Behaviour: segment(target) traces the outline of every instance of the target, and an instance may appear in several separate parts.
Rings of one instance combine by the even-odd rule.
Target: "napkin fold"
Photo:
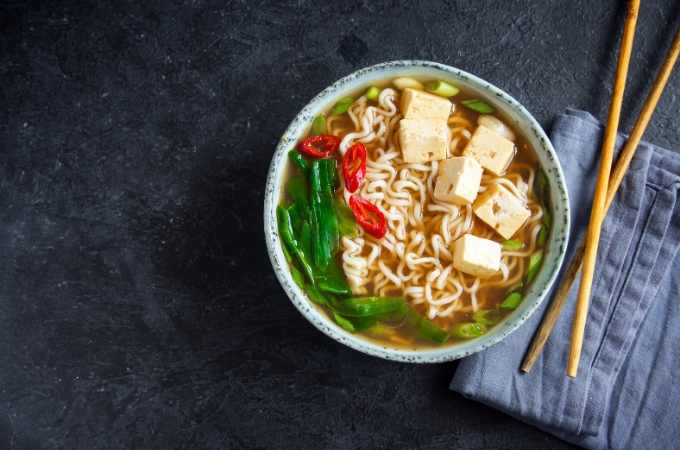
[[[568,302],[532,372],[524,375],[518,368],[552,297],[552,292],[538,311],[519,329],[499,344],[460,362],[450,389],[500,410],[573,443],[592,449],[680,448],[675,435],[680,426],[680,243],[680,154],[643,142],[639,146],[603,226],[578,378],[570,379],[565,374],[578,282],[573,285]],[[564,171],[571,202],[571,238],[565,262],[570,260],[587,227],[596,177],[603,127],[593,116],[584,111],[568,110],[557,118],[550,135]],[[624,141],[620,135],[617,142],[617,153]]]

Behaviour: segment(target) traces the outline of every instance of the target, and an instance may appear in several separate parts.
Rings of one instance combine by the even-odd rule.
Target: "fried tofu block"
[[[467,274],[479,277],[488,277],[493,275],[500,270],[501,258],[501,245],[494,241],[478,237],[471,234],[466,234],[457,239],[453,244],[453,265],[455,269]]]
[[[473,206],[474,213],[478,217],[506,239],[510,239],[524,224],[531,214],[530,210],[524,205],[522,201],[506,188],[496,184],[491,186],[477,198]]]
[[[405,118],[447,120],[452,110],[452,103],[448,99],[422,91],[409,88],[403,90],[401,97],[400,110]]]
[[[449,136],[449,129],[446,120],[418,119],[401,119],[398,134],[403,158],[406,163],[420,163],[444,159],[448,156]]]
[[[498,176],[503,174],[511,162],[516,152],[515,146],[513,142],[507,139],[497,132],[484,126],[478,126],[467,145],[464,149],[462,155],[473,157],[481,164],[483,168]]]
[[[438,201],[453,203],[459,205],[471,204],[477,196],[482,177],[483,169],[479,163],[474,158],[464,156],[450,158],[442,161],[439,167],[439,172],[436,183],[434,192],[434,196]]]

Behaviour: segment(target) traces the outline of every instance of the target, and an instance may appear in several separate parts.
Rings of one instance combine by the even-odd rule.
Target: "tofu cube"
[[[403,158],[406,163],[419,163],[444,159],[448,156],[449,138],[449,129],[446,120],[420,119],[401,119],[398,134]]]
[[[471,204],[477,196],[483,172],[483,168],[473,157],[454,157],[441,162],[434,192],[435,199],[444,202],[448,202],[460,205]]]
[[[432,119],[447,120],[452,110],[452,102],[442,97],[418,90],[407,88],[402,91],[401,98],[400,109],[405,119],[406,118]]]
[[[471,275],[485,278],[493,275],[500,270],[501,258],[501,245],[494,241],[478,237],[471,234],[466,234],[457,239],[453,244],[453,267],[462,272]]]
[[[506,188],[495,183],[478,197],[473,206],[474,214],[492,228],[504,238],[509,239],[522,227],[531,214],[529,210],[522,201]]]
[[[483,168],[497,175],[503,174],[512,160],[516,152],[514,143],[495,131],[483,126],[478,126],[467,145],[463,151],[462,155],[474,157],[481,164]]]

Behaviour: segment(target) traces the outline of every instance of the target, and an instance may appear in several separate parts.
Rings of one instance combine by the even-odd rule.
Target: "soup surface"
[[[362,90],[340,100],[311,124],[309,132],[290,153],[291,162],[277,214],[280,232],[293,278],[313,301],[341,327],[387,346],[417,348],[443,345],[482,336],[520,305],[527,287],[540,268],[551,222],[547,182],[527,141],[486,100],[441,80],[398,78]]]

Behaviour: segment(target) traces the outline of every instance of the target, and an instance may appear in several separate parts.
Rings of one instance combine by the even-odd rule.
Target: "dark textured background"
[[[146,1],[0,3],[0,438],[0,448],[303,448],[348,448],[403,447],[479,449],[572,448],[559,440],[446,390],[456,364],[417,366],[380,361],[343,347],[319,333],[289,303],[271,271],[263,241],[261,215],[264,178],[274,146],[289,121],[313,95],[338,78],[362,66],[399,58],[422,58],[455,65],[495,83],[524,103],[546,127],[567,105],[589,109],[602,119],[606,114],[617,41],[625,9],[623,1],[486,2],[365,2]],[[679,7],[671,1],[643,1],[624,115],[624,128],[630,127],[667,45]],[[675,74],[646,138],[679,149],[680,81]]]

